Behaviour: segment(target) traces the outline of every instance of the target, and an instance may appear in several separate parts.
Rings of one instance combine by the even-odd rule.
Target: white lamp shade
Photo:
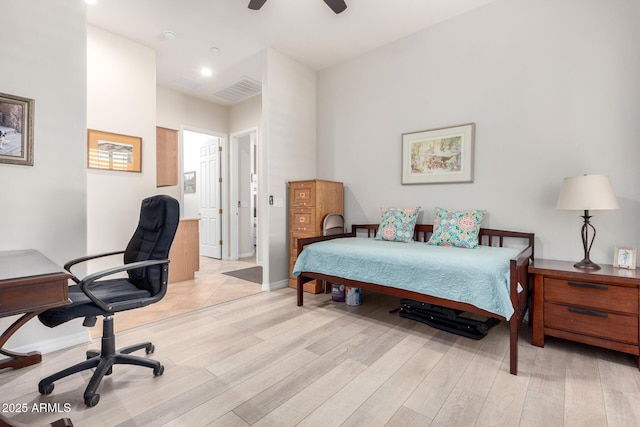
[[[557,204],[557,209],[568,210],[614,210],[619,208],[609,177],[606,175],[586,175],[582,176],[570,177],[564,179]]]

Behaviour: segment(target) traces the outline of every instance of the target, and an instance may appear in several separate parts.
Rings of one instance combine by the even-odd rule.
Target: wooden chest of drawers
[[[292,270],[297,256],[297,238],[313,237],[322,235],[324,218],[331,213],[344,214],[343,203],[343,183],[321,180],[289,181],[289,287],[296,288],[298,283],[292,274]],[[322,291],[322,283],[318,281],[312,281],[304,284],[304,290],[309,292],[318,293]]]
[[[544,347],[544,336],[552,336],[633,354],[640,355],[640,319],[639,315],[640,297],[640,277],[635,270],[618,269],[608,265],[603,265],[601,270],[586,270],[575,268],[572,262],[544,260],[535,260],[528,270],[534,276],[534,298],[532,316],[532,343],[537,346]]]

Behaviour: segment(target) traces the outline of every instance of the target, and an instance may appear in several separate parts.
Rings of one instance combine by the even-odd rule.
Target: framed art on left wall
[[[33,122],[34,108],[35,100],[18,96],[0,93],[0,163],[4,163],[33,166]]]

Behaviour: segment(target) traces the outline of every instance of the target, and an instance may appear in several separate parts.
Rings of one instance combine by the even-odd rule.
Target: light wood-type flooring
[[[200,257],[200,270],[195,273],[195,279],[169,284],[167,294],[162,300],[157,303],[138,309],[120,313],[115,322],[115,328],[116,332],[202,308],[261,292],[261,285],[222,274],[226,272],[248,268],[255,266],[255,257],[249,258],[243,258],[237,261],[223,261],[205,257]],[[102,333],[100,320],[90,331],[91,338],[100,337]]]
[[[39,379],[84,358],[85,351],[99,344],[83,345],[44,355],[43,363],[25,369],[0,373],[0,402],[26,408],[26,413],[4,413],[13,420],[37,425],[68,416],[76,426],[406,426],[640,426],[640,373],[634,356],[550,338],[543,349],[530,345],[530,329],[525,324],[519,345],[519,375],[509,375],[509,331],[505,322],[492,329],[486,338],[477,341],[453,335],[389,313],[399,303],[396,298],[365,292],[360,307],[331,302],[330,294],[305,295],[305,306],[296,307],[294,289],[284,289],[272,292],[262,292],[129,328],[117,334],[118,347],[151,339],[157,350],[150,356],[166,365],[164,375],[155,378],[149,368],[118,365],[99,387],[101,398],[97,407],[86,408],[81,397],[91,372],[86,372],[58,381],[52,394],[43,397],[36,391]],[[33,411],[42,402],[64,409],[59,413]]]

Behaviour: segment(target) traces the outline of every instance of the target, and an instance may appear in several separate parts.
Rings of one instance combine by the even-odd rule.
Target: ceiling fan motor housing
[[[347,6],[344,0],[323,0],[337,15],[345,10],[346,10]],[[250,0],[248,8],[254,10],[258,10],[265,4],[266,0]]]

